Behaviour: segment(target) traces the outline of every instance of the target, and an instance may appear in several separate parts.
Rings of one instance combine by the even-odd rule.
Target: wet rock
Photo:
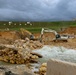
[[[40,58],[42,58],[42,55],[34,52],[31,52],[32,55],[35,55],[39,57]]]
[[[0,68],[0,75],[34,75],[34,73],[29,69],[28,68],[26,65],[2,65]]]

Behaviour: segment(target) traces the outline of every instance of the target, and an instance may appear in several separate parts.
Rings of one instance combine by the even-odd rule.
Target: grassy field
[[[62,28],[65,28],[71,26],[76,26],[76,21],[62,21],[58,22],[31,22],[31,24],[27,24],[27,22],[12,22],[9,26],[9,22],[0,22],[0,29],[10,28],[8,29],[13,30],[19,30],[20,28],[24,28],[34,33],[34,32],[37,33],[35,32],[40,32],[41,30],[41,28],[50,28],[58,31]]]

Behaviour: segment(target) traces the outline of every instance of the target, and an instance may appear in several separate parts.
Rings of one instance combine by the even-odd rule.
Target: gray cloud
[[[0,21],[48,21],[63,20],[70,20],[74,18],[76,18],[76,8],[75,10],[76,6],[76,0],[26,0],[28,1],[24,0],[14,0],[16,1],[12,0],[0,0]]]

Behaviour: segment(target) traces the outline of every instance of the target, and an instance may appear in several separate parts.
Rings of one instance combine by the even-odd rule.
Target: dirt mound
[[[58,33],[64,34],[64,33],[68,34],[72,34],[76,35],[76,27],[70,27],[68,28],[67,28],[63,31],[62,31]]]
[[[16,31],[0,31],[0,44],[12,44],[15,40],[20,39],[21,39],[21,35],[20,32]]]
[[[53,40],[55,38],[55,34],[52,32],[46,32],[43,34],[42,41],[44,44],[49,44],[49,42]],[[40,33],[37,33],[33,35],[37,38],[40,38]]]
[[[47,32],[49,33],[44,33],[42,40],[44,43],[45,44],[49,44],[49,42],[50,42],[55,38],[55,34],[51,32]]]
[[[27,48],[32,50],[42,48],[43,46],[43,44],[38,41],[27,40],[23,40],[19,39],[20,40],[16,40],[14,43],[14,46],[20,48]]]
[[[0,44],[12,44],[14,42],[11,40],[0,37]]]
[[[30,34],[31,35],[33,34],[27,30],[23,28],[20,28],[20,32],[22,37],[20,38],[25,39],[26,37],[30,38]]]
[[[0,36],[1,38],[13,40],[20,39],[20,37],[19,32],[15,31],[0,31]]]
[[[40,33],[34,33],[33,36],[34,34],[35,38],[40,38]]]
[[[68,42],[72,43],[76,42],[76,38],[72,38],[68,39]]]

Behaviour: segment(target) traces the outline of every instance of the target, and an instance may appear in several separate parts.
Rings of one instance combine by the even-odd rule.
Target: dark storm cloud
[[[76,8],[75,10],[76,6],[76,1],[74,0],[26,0],[28,1],[24,0],[14,0],[16,1],[12,0],[0,0],[0,20],[3,21],[46,21],[61,20],[69,20],[75,18],[76,18]]]

